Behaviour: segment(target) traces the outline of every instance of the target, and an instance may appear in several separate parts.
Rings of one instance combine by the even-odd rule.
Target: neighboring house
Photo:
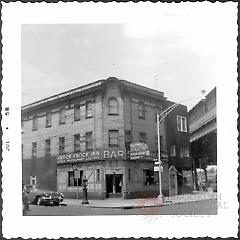
[[[22,132],[23,180],[24,184],[36,185],[40,188],[61,191],[66,197],[82,197],[82,184],[85,177],[88,181],[88,192],[89,198],[104,198],[113,196],[127,198],[154,196],[159,195],[158,179],[156,174],[157,148],[157,119],[155,115],[174,103],[167,100],[162,92],[151,89],[123,80],[112,77],[58,94],[22,107]],[[189,135],[187,119],[187,107],[180,105],[169,114],[161,124],[160,128],[163,169],[163,193],[168,195],[169,189],[168,169],[174,166],[180,175],[182,171],[191,169],[191,162],[189,156]],[[136,159],[131,159],[128,153],[131,144],[140,142],[146,143],[150,151],[150,155],[144,155]],[[178,179],[178,188],[183,183]]]
[[[198,188],[197,173],[196,169],[200,168],[205,170],[206,176],[205,180],[207,183],[207,166],[212,165],[217,165],[217,127],[216,118],[217,120],[216,113],[216,86],[206,97],[206,99],[201,101],[194,106],[189,112],[189,124],[190,136],[191,154],[193,162],[194,175],[196,180],[195,182],[196,188]]]

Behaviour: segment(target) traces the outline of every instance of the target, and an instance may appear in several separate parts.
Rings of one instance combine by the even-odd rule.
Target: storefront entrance
[[[122,186],[123,180],[122,182],[123,176],[122,174],[106,174],[106,196],[107,198],[112,197],[122,197]]]

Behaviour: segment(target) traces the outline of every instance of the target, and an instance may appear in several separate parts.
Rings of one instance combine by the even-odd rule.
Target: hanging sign
[[[131,143],[130,146],[130,159],[139,159],[141,158],[150,156],[150,152],[147,144],[145,143],[138,142],[136,143]]]

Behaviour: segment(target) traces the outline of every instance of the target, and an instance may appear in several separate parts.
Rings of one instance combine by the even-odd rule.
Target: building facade
[[[193,169],[195,174],[194,175],[196,180],[195,182],[196,188],[198,188],[197,173],[196,169],[204,169],[206,173],[207,166],[212,165],[217,165],[217,124],[216,119],[217,121],[216,114],[216,86],[206,97],[206,99],[201,101],[194,106],[189,112],[189,122],[190,138],[191,152],[193,163],[192,161]],[[206,176],[206,183],[207,181],[207,173]]]
[[[112,77],[107,79],[98,81],[39,101],[22,107],[22,147],[23,183],[37,186],[43,189],[57,190],[63,192],[66,197],[78,198],[82,197],[82,190],[83,178],[88,180],[88,192],[89,198],[98,198],[102,199],[113,196],[127,198],[154,196],[159,194],[157,167],[157,123],[156,114],[164,110],[173,103],[167,100],[161,92]],[[173,166],[180,175],[183,170],[191,169],[191,163],[189,155],[189,135],[187,119],[187,107],[180,105],[170,113],[160,125],[162,165],[163,165],[162,174],[163,190],[164,194],[169,194],[169,187],[172,183],[169,179],[169,168]],[[131,156],[133,147],[138,153],[137,157]],[[181,180],[177,178],[176,184],[179,189],[181,186]],[[143,146],[148,147],[143,150]]]

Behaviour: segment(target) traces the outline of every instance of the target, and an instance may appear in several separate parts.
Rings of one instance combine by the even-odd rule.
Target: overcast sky
[[[216,85],[215,69],[216,59],[215,55],[216,25],[219,19],[213,12],[199,11],[197,15],[194,11],[185,13],[165,13],[158,17],[158,21],[140,22],[125,24],[56,24],[22,25],[22,105],[77,87],[104,78],[113,76],[145,86],[163,91],[166,97],[170,100],[178,102],[193,97],[197,99],[183,103],[190,108],[201,99],[201,90],[205,89],[208,94]]]

